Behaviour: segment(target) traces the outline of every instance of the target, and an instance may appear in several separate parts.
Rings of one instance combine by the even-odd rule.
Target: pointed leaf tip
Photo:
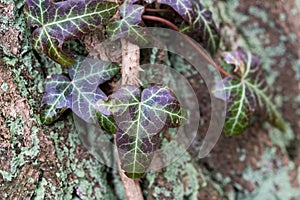
[[[159,143],[159,133],[169,127],[178,127],[183,124],[186,120],[187,115],[174,94],[169,88],[155,85],[141,89],[135,86],[123,86],[113,94],[109,96],[107,101],[103,100],[98,103],[98,105],[102,106],[102,110],[106,110],[112,115],[115,120],[117,128],[116,139],[118,150],[120,156],[122,169],[125,170],[127,176],[131,178],[137,178],[141,177],[148,167],[151,162],[153,154],[156,150]]]
[[[114,64],[98,60],[78,58],[77,63],[69,68],[69,77],[62,75],[53,75],[48,79],[46,80],[45,89],[45,93],[42,100],[42,110],[41,119],[44,124],[49,124],[54,122],[66,109],[70,108],[78,116],[87,122],[91,123],[95,123],[98,121],[96,115],[98,108],[96,103],[100,100],[107,100],[107,96],[98,88],[99,84],[109,80],[120,71],[120,67]],[[113,124],[105,127],[113,132]],[[109,121],[109,117],[102,116],[102,120]]]

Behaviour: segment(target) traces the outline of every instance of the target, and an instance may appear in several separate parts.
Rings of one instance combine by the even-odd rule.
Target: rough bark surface
[[[139,79],[139,74],[142,70],[143,71],[140,67],[140,54],[139,47],[136,45],[124,39],[121,39],[122,47],[122,85],[137,85],[137,86],[141,85],[141,81]]]
[[[230,43],[234,41],[258,54],[262,59],[275,102],[291,126],[285,135],[259,120],[255,120],[253,126],[240,136],[232,138],[223,135],[214,149],[207,158],[200,160],[196,158],[197,143],[177,161],[160,171],[149,173],[140,180],[144,197],[148,199],[290,199],[299,199],[300,175],[300,94],[300,71],[299,32],[300,4],[298,0],[268,1],[245,1],[232,0],[228,1],[204,1],[207,7],[212,10],[217,21],[223,21],[221,31],[227,30],[226,42]],[[4,2],[0,1],[0,153],[0,199],[126,199],[126,195],[117,171],[108,168],[96,160],[82,145],[74,126],[71,114],[67,113],[51,126],[41,125],[39,118],[40,102],[43,91],[44,80],[47,75],[65,72],[66,69],[35,53],[30,42],[30,31],[26,24],[22,10],[25,1],[9,0]],[[201,113],[209,113],[209,94],[203,94],[205,87],[198,76],[186,72],[193,87],[199,95]],[[204,125],[200,127],[200,131],[205,131],[210,118],[208,114],[202,117]],[[174,145],[174,151],[179,150]]]

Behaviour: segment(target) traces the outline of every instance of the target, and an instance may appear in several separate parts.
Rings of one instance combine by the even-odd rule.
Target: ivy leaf
[[[194,6],[193,4],[194,2],[190,0],[175,0],[177,1],[171,0],[157,0],[158,3],[167,5],[173,8],[178,14],[182,16],[182,18],[190,23],[192,23],[192,21],[194,17]]]
[[[109,96],[108,100],[99,102],[99,111],[106,115],[112,115],[116,121],[117,124],[120,129],[130,135],[136,135],[138,131],[138,136],[146,137],[154,135],[161,131],[165,126],[170,127],[176,127],[181,125],[185,121],[184,111],[181,109],[180,104],[169,88],[165,87],[154,86],[146,88],[141,92],[139,88],[135,86],[124,86]]]
[[[181,32],[185,33],[197,41],[201,43],[204,48],[208,49],[211,54],[214,55],[219,47],[220,40],[220,36],[219,31],[212,17],[212,13],[208,10],[204,8],[204,7],[199,1],[195,0],[176,0],[178,1],[170,0],[158,0],[155,2],[167,5],[173,8],[187,23],[183,24],[180,28]],[[150,4],[154,1],[149,1]]]
[[[187,23],[187,25],[185,24],[180,28],[182,32],[188,35],[194,39],[202,44],[204,48],[208,49],[213,56],[215,54],[219,46],[220,40],[220,36],[219,31],[212,17],[212,13],[208,10],[206,10],[202,4],[198,1],[182,0],[175,1],[171,0],[157,0],[158,3],[167,5],[173,8]]]
[[[216,86],[215,93],[215,97],[222,98],[228,101],[228,110],[224,128],[226,134],[231,136],[241,134],[249,125],[253,115],[257,113],[266,113],[268,119],[271,123],[282,131],[286,131],[286,125],[284,120],[266,93],[267,89],[265,79],[261,69],[259,58],[255,55],[238,48],[236,51],[227,52],[223,54],[224,60],[227,64],[232,64],[236,68],[231,72],[233,77],[222,80],[224,87]],[[223,91],[225,93],[221,95]]]
[[[224,80],[225,84],[224,90],[227,97],[228,109],[225,121],[224,128],[225,133],[230,136],[237,135],[243,132],[249,125],[252,117],[256,108],[255,100],[250,92],[248,87],[239,80],[232,79]]]
[[[204,6],[199,2],[194,1],[193,8],[192,23],[191,23],[187,26],[181,28],[182,32],[188,35],[194,39],[202,44],[204,48],[206,48],[213,55],[215,54],[219,47],[220,40],[220,36],[219,31],[212,17],[212,12],[204,8]]]
[[[103,100],[98,103],[100,112],[106,115],[112,115],[116,122],[118,128],[117,135],[117,146],[119,147],[120,157],[123,168],[128,176],[136,178],[145,172],[151,160],[151,154],[155,149],[158,140],[157,135],[166,127],[177,127],[184,123],[186,119],[185,111],[180,106],[180,104],[169,88],[165,87],[153,86],[146,88],[141,91],[137,86],[124,86],[108,97],[107,101]]]
[[[62,48],[63,43],[67,40],[79,38],[80,37],[94,29],[101,24],[106,24],[111,17],[117,12],[118,4],[111,2],[107,2],[100,0],[69,0],[55,3],[50,0],[27,0],[25,7],[25,14],[28,24],[35,29],[32,34],[32,39],[34,47],[38,52],[43,52],[53,60],[63,65],[68,66],[74,64],[74,60],[65,53]]]
[[[121,167],[125,172],[126,176],[130,178],[140,178],[144,173],[146,171],[152,160],[154,152],[157,150],[160,142],[159,138],[159,134],[147,137],[135,137],[128,134],[119,129],[116,135],[116,143],[118,151],[119,156],[121,161]]]
[[[120,6],[119,10],[121,19],[116,19],[107,25],[107,31],[111,38],[116,40],[117,39],[127,37],[132,37],[139,41],[145,42],[147,41],[144,37],[142,32],[138,25],[139,24],[141,23],[142,19],[142,15],[144,11],[144,6],[136,5],[126,1]]]
[[[96,102],[102,99],[107,99],[107,96],[97,87],[102,83],[112,78],[117,73],[120,71],[120,67],[114,64],[97,60],[85,58],[84,61],[80,60],[77,64],[69,68],[69,77],[62,75],[54,75],[47,79],[45,87],[45,93],[42,100],[42,108],[41,121],[45,124],[50,124],[58,118],[63,111],[69,108],[77,115],[88,123],[94,123],[97,121],[97,117],[107,121],[111,121],[108,117],[100,115],[96,116],[97,109],[96,106]]]
[[[145,0],[143,1],[149,4],[150,4],[156,1],[154,0]]]
[[[207,49],[208,49],[211,54],[214,55],[217,51],[219,47],[220,40],[220,36],[219,31],[212,17],[212,15],[211,11],[207,10],[199,3],[195,4],[195,17],[193,21],[192,30],[189,34],[193,35],[198,32],[203,33],[193,36],[194,39],[198,41]]]
[[[98,119],[99,125],[102,129],[109,133],[114,134],[116,134],[117,130],[116,122],[115,122],[114,118],[110,115],[105,115],[99,112],[96,112],[96,115]]]

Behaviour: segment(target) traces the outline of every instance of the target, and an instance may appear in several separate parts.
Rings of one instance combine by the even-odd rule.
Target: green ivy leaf
[[[53,60],[63,65],[68,66],[74,64],[74,60],[65,53],[62,48],[63,43],[67,40],[79,38],[80,37],[94,29],[101,24],[106,24],[111,17],[118,11],[118,4],[111,2],[107,2],[100,0],[69,0],[54,3],[52,0],[27,0],[25,7],[25,14],[28,24],[35,29],[32,34],[32,40],[34,48],[39,52],[43,52]]]
[[[116,123],[113,117],[109,115],[105,115],[99,112],[97,112],[96,115],[98,119],[99,125],[102,129],[109,133],[115,134],[117,131]]]
[[[45,124],[50,124],[58,118],[66,109],[70,108],[77,115],[88,123],[96,123],[100,118],[100,126],[105,121],[107,125],[103,127],[106,130],[113,131],[114,121],[108,116],[98,113],[96,117],[97,109],[96,102],[102,99],[107,99],[107,96],[99,89],[98,85],[108,80],[109,80],[120,71],[120,67],[114,64],[107,62],[87,58],[83,61],[79,60],[76,65],[69,68],[69,77],[62,75],[53,75],[46,80],[45,91],[42,101],[42,108],[41,121]]]
[[[223,80],[224,85],[225,85],[223,89],[225,90],[226,94],[224,94],[227,98],[228,105],[226,118],[224,126],[224,130],[226,134],[231,136],[241,134],[249,125],[252,117],[256,108],[255,100],[246,84],[238,80],[228,78],[228,79]],[[215,90],[216,93],[221,91]]]
[[[160,141],[158,132],[156,135],[145,137],[135,137],[130,135],[119,129],[117,130],[116,137],[116,143],[119,155],[121,162],[121,168],[124,170],[127,177],[135,179],[141,177],[147,169],[151,162],[153,157],[154,152],[158,149]]]
[[[121,5],[119,10],[121,19],[116,19],[108,24],[107,27],[107,31],[111,38],[115,40],[117,39],[124,38],[134,38],[133,41],[139,41],[143,43],[147,42],[146,38],[143,36],[142,29],[139,28],[139,24],[141,23],[142,19],[142,15],[144,11],[144,6],[136,5],[126,1]]]
[[[203,5],[199,2],[195,1],[193,5],[193,15],[192,21],[189,25],[182,28],[181,27],[182,32],[188,35],[197,41],[201,43],[202,46],[208,50],[213,55],[216,53],[219,47],[220,40],[220,36],[219,31],[212,17],[212,12],[206,9],[205,9]]]
[[[217,85],[214,91],[217,97],[227,100],[228,104],[228,109],[224,127],[225,133],[230,136],[237,135],[243,132],[249,125],[253,115],[256,113],[265,113],[269,121],[276,127],[282,131],[286,131],[286,123],[266,93],[267,89],[266,84],[259,60],[257,56],[243,50],[240,47],[238,50],[224,53],[224,60],[227,64],[231,64],[236,67],[232,72],[232,78],[225,78],[222,82],[223,86]]]
[[[180,106],[180,104],[169,88],[165,87],[153,86],[146,88],[141,91],[137,86],[124,86],[108,97],[107,101],[103,100],[98,102],[99,110],[104,114],[113,116],[117,125],[117,132],[116,139],[121,161],[122,168],[130,178],[137,178],[143,174],[146,170],[151,161],[152,153],[155,151],[158,144],[158,135],[165,127],[177,127],[186,121],[186,113]]]
[[[156,134],[162,130],[165,126],[170,127],[176,127],[181,125],[185,120],[184,111],[181,109],[180,104],[169,88],[165,87],[154,86],[146,88],[141,92],[139,88],[135,86],[124,86],[109,96],[108,100],[99,102],[99,110],[104,114],[113,116],[119,128],[130,135],[134,135],[138,134],[143,137]]]

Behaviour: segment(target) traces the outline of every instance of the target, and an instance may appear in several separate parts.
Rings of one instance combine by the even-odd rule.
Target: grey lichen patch
[[[117,169],[113,169],[113,178],[114,176],[113,183],[114,183],[115,191],[114,191],[116,195],[117,199],[125,199],[127,198],[126,195],[123,184],[119,175],[119,171]]]
[[[274,148],[266,149],[266,150],[263,156],[265,158],[259,163],[260,167],[260,170],[255,170],[249,165],[243,174],[244,179],[252,182],[256,184],[256,189],[251,193],[242,193],[238,194],[238,199],[277,199],[297,199],[300,197],[300,193],[299,189],[292,186],[290,180],[290,171],[295,169],[294,163],[290,162],[286,165],[279,161],[276,161],[276,149]]]
[[[246,15],[240,12],[237,12],[237,10],[240,4],[238,0],[230,0],[225,3],[223,2],[216,2],[217,4],[217,6],[220,11],[220,18],[227,23],[235,23],[237,27],[240,27],[245,21],[249,20],[249,16]],[[219,12],[214,12],[217,13]]]
[[[295,73],[295,78],[298,80],[300,80],[300,59],[296,59],[298,60],[294,60],[292,64],[293,69]],[[299,89],[300,87],[300,82],[299,84]]]
[[[10,182],[6,182],[4,185],[2,182],[0,195],[1,199],[13,200],[14,199],[28,199],[33,195],[34,191],[35,188],[38,181],[39,175],[40,174],[37,168],[31,165],[27,164],[21,167],[20,167],[18,171],[19,171],[18,175],[14,180]],[[30,181],[29,179],[30,176]]]
[[[294,111],[300,106],[295,100],[299,93],[299,79],[293,77],[295,76],[293,72],[299,70],[296,66],[299,53],[298,48],[295,48],[295,41],[299,34],[299,24],[297,18],[295,18],[296,12],[290,13],[291,8],[295,7],[294,1],[285,2],[277,1],[273,3],[270,1],[257,1],[253,2],[245,1],[229,0],[231,1],[218,1],[217,4],[220,11],[220,17],[228,23],[228,27],[232,27],[232,33],[236,35],[233,43],[241,46],[252,51],[260,56],[269,86],[271,96],[274,96],[273,100],[278,108],[282,108],[283,114],[291,126],[285,134],[268,125],[264,125],[264,132],[261,127],[256,127],[255,131],[247,131],[248,136],[242,136],[237,143],[229,143],[226,139],[227,146],[236,145],[244,146],[246,151],[242,155],[231,154],[228,162],[237,164],[230,167],[232,172],[236,189],[239,190],[238,194],[232,193],[235,198],[242,199],[254,198],[255,199],[289,199],[292,193],[299,188],[291,187],[289,171],[293,170],[289,165],[294,163],[288,159],[288,153],[287,148],[290,144],[299,134],[299,126],[297,122],[299,118]],[[237,175],[240,174],[242,169],[247,169],[245,173],[247,173],[250,167],[252,175],[240,177]],[[273,190],[275,194],[274,187],[280,190],[279,197],[269,196]],[[254,174],[261,179],[257,182],[250,182]],[[225,170],[218,168],[221,172],[222,176],[227,175]],[[273,151],[268,151],[267,146],[274,146]],[[262,163],[267,159],[271,160],[266,166]],[[253,188],[257,188],[251,194],[247,188]],[[257,145],[252,141],[252,137],[258,141]],[[240,163],[245,163],[249,166],[246,168]],[[278,183],[281,177],[284,183]],[[259,155],[265,151],[263,158]],[[266,155],[273,156],[272,159],[266,157]],[[239,161],[234,161],[238,155]],[[230,153],[226,152],[222,153],[226,155]],[[264,173],[267,170],[269,170],[265,176]],[[243,178],[246,182],[240,182]],[[271,168],[267,169],[271,164]]]
[[[0,31],[2,36],[0,42],[0,54],[2,58],[6,65],[5,68],[7,68],[11,71],[22,97],[26,98],[32,108],[34,103],[29,99],[35,99],[39,97],[35,94],[34,94],[39,81],[43,80],[43,74],[40,69],[39,70],[40,65],[33,51],[30,38],[30,30],[27,25],[22,9],[25,2],[24,0],[20,1],[15,1],[12,0],[1,3],[0,10],[1,19],[0,20]]]
[[[71,123],[67,127],[70,131],[70,134],[60,135],[56,132],[52,132],[51,135],[54,144],[55,152],[61,164],[58,170],[55,174],[57,180],[60,185],[60,188],[56,188],[56,193],[54,193],[57,199],[71,199],[75,196],[71,194],[73,193],[81,199],[114,199],[115,197],[107,181],[106,167],[104,166],[88,153],[87,150],[80,147],[81,142],[77,133],[74,126],[70,129]]]
[[[18,169],[37,156],[39,148],[39,140],[37,137],[37,127],[33,128],[34,124],[34,120],[30,119],[30,114],[29,112],[30,108],[27,102],[27,100],[20,96],[20,94],[16,85],[12,78],[11,73],[5,69],[3,63],[0,67],[0,76],[3,82],[7,83],[8,90],[4,91],[0,89],[0,106],[1,116],[0,120],[1,128],[1,134],[2,146],[3,150],[0,152],[1,156],[1,163],[4,165],[1,165],[0,173],[2,176],[0,179],[2,181],[11,181],[18,173]]]
[[[251,15],[261,19],[264,23],[267,23],[270,19],[269,20],[267,11],[264,10],[259,8],[260,7],[252,6],[249,9],[249,14],[251,14]]]
[[[147,199],[202,199],[209,197],[207,196],[208,190],[211,198],[212,199],[219,199],[220,195],[219,191],[214,187],[211,181],[206,179],[201,169],[193,162],[191,157],[184,147],[175,141],[170,141],[164,140],[163,143],[162,148],[165,152],[166,158],[164,159],[168,160],[168,155],[180,155],[176,161],[170,161],[169,165],[166,168],[162,169],[162,173],[150,172],[146,175],[147,183],[144,187],[148,188],[146,194]]]
[[[278,130],[274,129],[269,125],[265,125],[265,128],[268,130],[272,130],[270,131],[269,132],[269,136],[274,144],[278,145],[281,149],[281,151],[287,153],[287,151],[286,147],[288,147],[291,141],[295,139],[295,135],[290,125],[289,125],[285,134],[282,134],[282,132]]]
[[[33,194],[34,199],[45,199],[45,191],[46,193],[45,187],[47,184],[47,180],[46,182],[45,178],[42,178],[42,179],[38,184],[34,192],[34,196]]]
[[[4,49],[4,53],[8,55],[10,53],[16,56],[19,52],[18,53],[19,45],[18,41],[20,36],[20,32],[10,27],[9,26],[8,30],[3,30],[2,34],[1,32],[2,37],[1,37],[0,41],[2,44]]]
[[[8,90],[0,90],[0,111],[1,115],[0,120],[1,130],[0,137],[1,142],[0,161],[1,165],[0,170],[0,199],[10,199],[30,197],[32,194],[39,175],[39,173],[36,169],[36,164],[34,161],[39,153],[39,140],[37,136],[38,130],[33,119],[32,120],[29,112],[30,110],[27,100],[20,96],[20,94],[16,85],[12,78],[11,73],[4,68],[2,63],[0,70],[0,78],[7,84]],[[32,181],[28,182],[28,177],[32,177]],[[28,164],[32,162],[35,164]]]
[[[0,1],[0,32],[2,37],[0,43],[0,53],[1,57],[0,64],[0,126],[1,130],[0,137],[0,199],[110,199],[114,199],[115,197],[107,181],[107,169],[96,160],[82,147],[74,129],[72,130],[72,120],[68,118],[54,126],[45,127],[40,124],[39,119],[40,102],[45,74],[60,73],[65,71],[61,67],[48,61],[44,62],[46,59],[42,57],[38,58],[35,55],[30,40],[30,30],[27,26],[22,9],[25,1]],[[3,31],[7,32],[11,37],[5,36]]]
[[[1,36],[0,41],[0,46],[3,50],[5,55],[9,55],[8,56],[12,55],[17,56],[19,53],[19,48],[20,48],[19,44],[19,40],[23,39],[19,31],[19,30],[8,25],[9,23],[10,25],[10,20],[14,20],[14,3],[10,2],[11,3],[7,2],[3,4],[1,2],[0,7],[0,15],[2,16],[0,20],[0,27],[1,25],[0,32]]]
[[[7,83],[3,82],[1,86],[1,90],[5,92],[7,91],[8,87]]]
[[[0,53],[5,61],[9,64],[13,64],[17,62],[20,57],[30,49],[29,42],[26,37],[27,37],[26,33],[30,32],[29,31],[26,26],[24,16],[21,9],[25,2],[26,1],[14,1],[10,0],[6,1],[0,3],[0,13],[1,17],[0,22],[0,31],[1,35],[0,44]]]

